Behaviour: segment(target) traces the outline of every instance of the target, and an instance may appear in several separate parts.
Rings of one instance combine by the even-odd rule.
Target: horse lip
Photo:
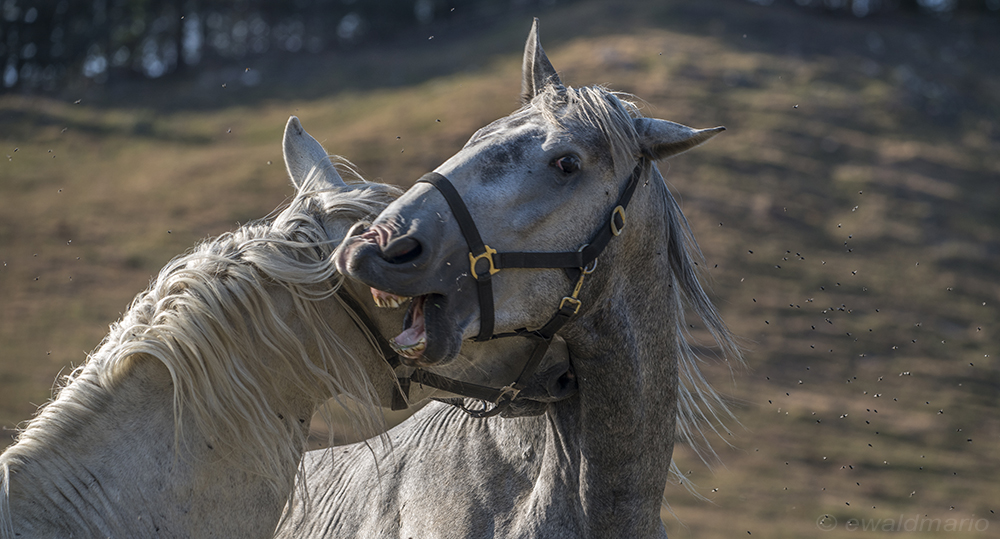
[[[361,235],[367,233],[372,224],[367,221],[360,221],[351,226],[351,227],[345,235],[345,239],[350,238]]]
[[[359,281],[373,288],[396,295],[410,298],[430,294],[444,295],[453,292],[449,286],[455,279],[460,278],[461,265],[449,262],[444,262],[434,269],[428,267],[415,261],[394,264],[383,257],[382,246],[362,236],[354,236],[344,240],[333,253],[332,258],[337,271],[346,277]],[[425,252],[421,258],[428,258]]]

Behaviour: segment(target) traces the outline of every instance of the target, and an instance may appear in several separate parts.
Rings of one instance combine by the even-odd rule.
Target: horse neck
[[[98,373],[89,364],[30,425],[18,442],[0,458],[9,491],[3,513],[14,532],[33,537],[65,537],[79,535],[108,537],[171,536],[181,537],[217,534],[245,537],[269,537],[279,519],[283,502],[291,490],[297,462],[287,462],[287,481],[280,493],[261,477],[246,472],[240,461],[219,455],[191,421],[185,421],[180,449],[175,450],[172,383],[168,371],[155,359],[137,362],[109,391],[100,385]]]
[[[279,428],[268,430],[238,414],[225,417],[241,423],[238,440],[221,441],[197,423],[191,405],[181,409],[179,440],[175,426],[175,385],[167,366],[154,358],[140,355],[127,360],[109,381],[107,361],[124,325],[115,330],[106,343],[50,404],[44,407],[11,448],[0,457],[0,487],[10,488],[6,500],[0,492],[0,531],[12,520],[16,530],[30,531],[32,536],[70,536],[74,530],[90,529],[92,536],[152,536],[157,528],[171,536],[204,535],[213,530],[224,536],[270,537],[293,486],[310,418],[318,405],[333,396],[327,384],[313,380],[310,370],[289,374],[290,362],[275,359],[274,365],[246,363],[243,382],[265,392],[252,396],[269,416],[277,416]],[[343,387],[356,388],[377,377],[379,396],[389,395],[392,381],[390,369],[346,310],[333,297],[320,302],[316,316],[328,324],[339,342],[324,344],[328,354],[322,366],[335,378],[355,378]],[[271,296],[287,325],[298,335],[309,357],[319,357],[319,343],[291,312],[291,299],[275,284]],[[197,396],[209,406],[230,406],[219,393]],[[268,479],[255,464],[265,460],[278,464]],[[362,428],[379,420],[364,410],[359,413]],[[357,361],[343,361],[345,352],[353,354]]]
[[[590,292],[585,288],[582,296],[591,297],[589,309],[567,328],[566,334],[579,383],[578,406],[565,428],[576,433],[579,449],[579,490],[585,529],[593,537],[625,536],[649,537],[664,533],[659,514],[673,447],[678,380],[677,290],[673,284],[667,248],[668,230],[661,183],[652,181],[639,187],[628,213],[628,225],[622,236],[614,239],[598,262],[609,270],[593,273]]]

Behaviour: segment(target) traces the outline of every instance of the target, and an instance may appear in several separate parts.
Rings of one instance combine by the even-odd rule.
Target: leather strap
[[[401,360],[398,354],[391,347],[358,301],[356,300],[341,287],[337,292],[338,297],[357,315],[355,322],[364,333],[365,329],[373,335],[377,347],[391,368],[395,369],[401,365]],[[391,405],[393,411],[408,409],[409,378],[397,378],[398,385],[393,394]]]
[[[426,174],[416,181],[431,184],[444,196],[456,220],[465,239],[473,259],[478,259],[487,253],[487,249],[480,235],[473,219],[460,195],[448,179],[442,175],[435,172]],[[486,341],[492,338],[494,327],[494,304],[492,290],[490,270],[493,266],[487,268],[481,273],[477,270],[484,264],[478,263],[472,265],[471,269],[475,274],[481,314],[480,321],[480,331],[475,341]]]

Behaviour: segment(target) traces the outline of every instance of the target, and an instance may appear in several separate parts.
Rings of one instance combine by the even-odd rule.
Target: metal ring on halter
[[[624,209],[622,205],[618,205],[612,212],[611,216],[610,223],[611,230],[614,236],[619,236],[625,228],[626,223],[625,218]],[[618,226],[614,219],[616,215],[622,222],[621,226]]]
[[[513,399],[507,399],[496,403],[491,407],[489,402],[482,400],[483,408],[479,410],[474,410],[468,407],[464,403],[458,404],[451,403],[472,417],[478,419],[482,419],[492,417],[499,414],[508,409],[513,401]]]
[[[581,268],[582,274],[588,275],[592,273],[596,270],[597,266],[597,259],[595,258],[587,267]],[[578,251],[581,252],[591,244],[587,243],[580,247]]]

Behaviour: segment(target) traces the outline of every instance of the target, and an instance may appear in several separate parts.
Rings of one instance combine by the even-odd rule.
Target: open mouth
[[[395,351],[405,358],[416,360],[421,359],[427,347],[427,340],[425,311],[424,307],[428,296],[424,295],[413,298],[404,320],[404,330],[390,341],[390,344]]]
[[[409,300],[410,304],[404,320],[404,327],[402,332],[389,341],[390,345],[400,356],[412,360],[419,361],[427,347],[427,339],[425,309],[424,309],[428,295],[424,295],[413,298],[402,297],[372,288],[373,299],[378,307],[385,308],[399,308]]]

